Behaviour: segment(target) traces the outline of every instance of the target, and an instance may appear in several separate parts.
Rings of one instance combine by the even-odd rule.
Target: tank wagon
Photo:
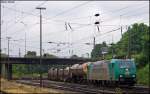
[[[134,85],[136,82],[136,67],[133,59],[112,59],[110,60],[105,60],[93,62],[88,62],[81,64],[76,64],[71,66],[64,69],[49,69],[48,74],[48,79],[53,80],[61,81],[74,82],[85,82],[100,85],[120,84]]]

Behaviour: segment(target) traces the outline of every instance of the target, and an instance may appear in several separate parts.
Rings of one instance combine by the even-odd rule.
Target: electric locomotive
[[[134,85],[136,82],[136,69],[135,64],[133,59],[113,59],[110,61],[99,61],[92,63],[88,66],[87,78],[91,83],[91,81],[97,84],[97,83],[100,84],[106,85],[111,84],[123,84]]]

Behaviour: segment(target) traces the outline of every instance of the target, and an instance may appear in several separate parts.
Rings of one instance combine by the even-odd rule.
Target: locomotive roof
[[[112,59],[112,61],[134,61],[134,59]]]

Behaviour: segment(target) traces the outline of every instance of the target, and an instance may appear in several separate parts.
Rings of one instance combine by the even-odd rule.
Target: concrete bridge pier
[[[2,64],[0,64],[0,79],[2,76]]]
[[[8,67],[8,73],[7,78],[8,80],[12,80],[12,64],[9,64]]]
[[[2,78],[6,78],[5,75],[6,75],[5,64],[1,64],[1,76]]]
[[[11,80],[12,78],[12,64],[5,63],[7,64],[2,64],[0,65],[1,69],[1,74],[0,72],[1,77],[5,78],[6,79]]]

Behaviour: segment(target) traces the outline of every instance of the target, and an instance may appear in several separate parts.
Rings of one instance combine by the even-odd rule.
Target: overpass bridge
[[[16,65],[21,64],[40,64],[40,62],[40,58],[36,57],[29,57],[31,58],[27,57],[8,57],[10,58],[6,57],[1,57],[0,60],[1,61],[0,64],[0,76],[5,78],[8,79],[12,79],[12,67],[14,64],[18,64]],[[47,58],[43,57],[42,59],[42,63],[41,64],[44,65],[69,65],[78,64],[76,63],[81,64],[85,62],[92,61],[94,61],[90,59],[76,58]]]
[[[78,63],[82,64],[83,62],[92,61],[91,59],[87,59],[77,58],[42,58],[42,64],[55,64],[66,65],[70,65]],[[10,58],[6,57],[2,57],[1,60],[1,64],[8,64],[6,63],[13,64],[40,64],[40,58],[36,57],[31,57],[33,58],[29,57],[31,58],[24,57],[26,58],[22,57],[8,57]]]

